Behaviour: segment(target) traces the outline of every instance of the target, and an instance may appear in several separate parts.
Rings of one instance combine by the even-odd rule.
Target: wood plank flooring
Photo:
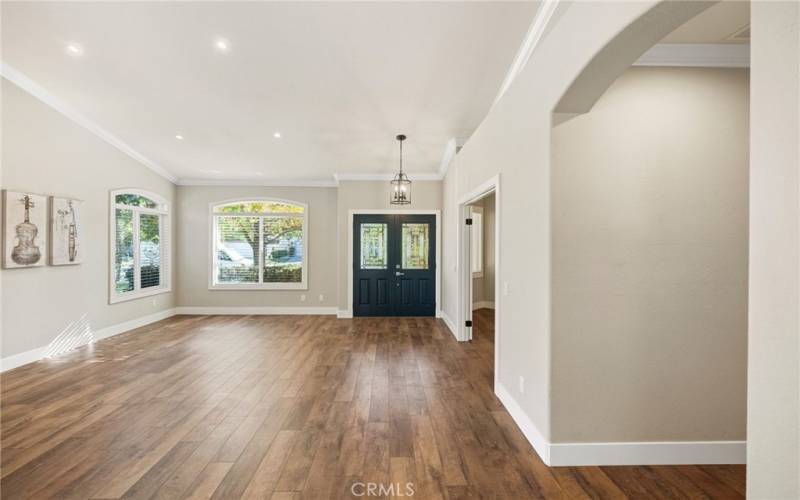
[[[0,376],[2,467],[2,499],[158,498],[237,499],[405,498],[435,499],[618,498],[744,498],[744,466],[612,467],[547,468],[539,459],[493,393],[493,350],[492,311],[482,310],[476,313],[474,342],[458,344],[441,321],[430,318],[364,318],[341,321],[329,316],[178,316],[68,353],[55,359],[30,364]]]

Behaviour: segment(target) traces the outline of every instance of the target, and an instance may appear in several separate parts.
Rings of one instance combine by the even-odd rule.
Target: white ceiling
[[[750,2],[742,0],[723,0],[709,8],[690,20],[663,39],[660,43],[681,44],[692,43],[696,44],[703,43],[748,43],[748,40],[738,40],[729,38],[750,23]]]
[[[448,139],[469,136],[487,113],[536,10],[536,2],[491,2],[438,3],[218,2],[102,3],[40,2],[2,3],[2,59],[63,101],[180,179],[249,179],[263,181],[331,179],[334,173],[373,174],[393,172],[397,165],[396,133],[407,133],[405,165],[411,173],[436,173]],[[229,40],[230,52],[221,54],[213,45],[218,36]],[[66,45],[79,43],[84,53],[78,57],[65,53]]]

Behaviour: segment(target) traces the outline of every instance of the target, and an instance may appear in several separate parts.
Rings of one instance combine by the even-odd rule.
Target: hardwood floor
[[[0,376],[2,404],[2,499],[27,498],[247,498],[296,499],[408,497],[407,482],[417,499],[458,498],[744,498],[744,466],[606,467],[549,468],[542,463],[493,394],[493,340],[491,310],[477,311],[475,341],[458,344],[441,321],[429,318],[364,318],[341,321],[329,316],[178,316],[80,349],[54,359],[27,365]]]

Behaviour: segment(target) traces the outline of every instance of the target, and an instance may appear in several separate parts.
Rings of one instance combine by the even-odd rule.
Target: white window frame
[[[471,212],[470,216],[472,220],[472,224],[470,229],[471,261],[470,265],[473,278],[479,278],[484,276],[483,263],[483,213],[481,207],[471,207]]]
[[[216,291],[233,290],[308,290],[308,262],[310,250],[309,239],[309,211],[308,204],[293,200],[270,197],[243,197],[213,202],[209,204],[209,237],[208,274],[208,289]],[[229,283],[221,284],[215,282],[217,274],[217,261],[216,256],[218,251],[217,230],[217,218],[221,216],[246,216],[259,218],[259,236],[263,235],[263,223],[265,218],[286,217],[299,217],[299,213],[278,213],[270,212],[262,213],[242,212],[236,213],[215,211],[215,207],[235,203],[243,203],[247,202],[273,202],[299,206],[303,208],[303,255],[301,277],[301,283],[263,283],[263,241],[259,246],[257,258],[258,265],[259,283],[251,283],[233,284]]]
[[[165,198],[155,193],[135,188],[111,190],[110,195],[110,230],[109,235],[110,243],[109,266],[109,303],[113,304],[161,294],[171,292],[171,257],[170,234],[170,204]],[[141,214],[152,214],[159,215],[160,273],[161,284],[157,287],[141,288],[139,245],[139,227]],[[134,289],[128,292],[120,293],[116,292],[115,273],[115,257],[117,252],[116,223],[116,209],[130,210],[134,213],[133,220],[134,281]],[[144,207],[138,207],[116,203],[116,197],[122,194],[130,194],[145,197],[152,200],[158,204],[160,208],[153,209]]]

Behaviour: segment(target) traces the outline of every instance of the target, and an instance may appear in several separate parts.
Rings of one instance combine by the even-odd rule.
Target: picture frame
[[[29,192],[9,190],[3,190],[2,195],[3,216],[2,221],[3,247],[2,263],[4,269],[26,268],[44,266],[47,260],[48,241],[47,196]]]
[[[50,196],[50,243],[49,262],[51,266],[77,265],[82,263],[84,254],[82,218],[82,200],[57,196]]]

